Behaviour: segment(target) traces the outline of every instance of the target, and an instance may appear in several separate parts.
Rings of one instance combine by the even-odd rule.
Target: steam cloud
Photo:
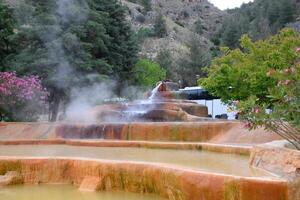
[[[108,99],[115,98],[118,96],[112,91],[115,91],[116,83],[115,81],[109,80],[99,83],[95,83],[89,86],[74,88],[70,79],[65,79],[65,77],[72,76],[82,76],[68,60],[64,44],[64,36],[61,36],[61,31],[65,25],[72,24],[82,24],[87,20],[89,9],[88,3],[84,0],[56,0],[57,9],[54,9],[52,15],[55,16],[54,21],[51,25],[42,26],[41,30],[38,35],[45,45],[47,59],[51,61],[55,61],[55,65],[56,67],[54,71],[50,76],[50,81],[56,85],[56,87],[63,89],[72,88],[71,90],[70,101],[64,110],[65,110],[63,120],[73,122],[86,122],[93,123],[98,121],[96,114],[93,110],[94,106]],[[31,24],[34,20],[33,14],[34,10],[34,6],[27,4],[24,0],[20,0],[19,5],[19,13],[15,13],[21,25],[22,23],[24,28],[30,28]],[[121,92],[121,96],[125,96],[131,99],[140,99],[144,97],[144,93],[141,88],[134,86],[124,86]],[[72,44],[77,49],[81,48],[79,40],[76,35],[72,35]],[[20,14],[24,9],[28,11],[25,16]],[[127,112],[135,112],[135,108],[130,108]],[[141,107],[138,112],[143,112]],[[110,120],[114,121],[115,120],[112,116]],[[144,104],[149,103],[146,100]]]
[[[92,123],[97,122],[97,117],[95,112],[93,112],[93,109],[97,104],[101,103],[106,100],[109,99],[116,97],[116,96],[113,92],[114,87],[116,86],[115,82],[111,81],[107,82],[104,82],[99,84],[95,84],[90,86],[79,88],[74,88],[71,93],[71,101],[67,107],[66,112],[66,121],[84,122],[88,122]]]

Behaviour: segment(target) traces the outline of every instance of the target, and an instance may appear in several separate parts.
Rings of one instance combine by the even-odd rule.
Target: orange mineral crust
[[[251,178],[225,175],[177,168],[161,164],[155,164],[115,161],[93,160],[82,159],[52,158],[16,158],[2,157],[0,160],[0,173],[4,175],[9,171],[15,171],[19,173],[24,183],[26,184],[49,183],[54,184],[61,183],[74,184],[78,186],[86,186],[88,189],[107,190],[111,191],[120,190],[139,193],[153,193],[172,200],[229,200],[233,199],[242,200],[288,200],[289,189],[287,181],[265,178]]]

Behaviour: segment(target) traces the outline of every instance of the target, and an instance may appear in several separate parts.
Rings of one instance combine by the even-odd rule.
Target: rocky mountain
[[[162,15],[166,22],[167,33],[165,37],[146,37],[141,46],[141,55],[150,58],[154,59],[161,50],[169,50],[172,56],[176,58],[178,56],[189,52],[188,44],[192,36],[198,38],[200,45],[208,50],[214,46],[210,41],[210,39],[220,28],[226,12],[220,10],[206,0],[150,0],[151,9],[147,10],[140,1],[121,0],[122,4],[128,7],[128,19],[131,23],[135,31],[146,30],[150,31],[153,30],[155,19],[158,15]],[[199,30],[199,25],[201,29],[201,32],[197,31],[197,27]]]

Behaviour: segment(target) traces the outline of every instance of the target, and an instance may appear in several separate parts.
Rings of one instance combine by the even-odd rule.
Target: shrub
[[[36,76],[29,76],[21,78],[17,76],[15,72],[0,72],[0,111],[1,117],[5,117],[6,121],[32,121],[37,120],[38,116],[42,110],[46,108],[47,102],[48,92],[42,87],[40,79]]]
[[[208,71],[209,77],[199,81],[201,85],[214,95],[220,97],[223,102],[231,104],[233,108],[238,110],[240,119],[246,120],[246,127],[252,129],[261,126],[278,134],[293,144],[296,148],[300,149],[300,47],[300,35],[290,29],[284,29],[278,34],[270,38],[263,41],[252,42],[249,37],[243,36],[241,40],[241,49],[231,50],[227,48],[223,49],[223,56],[213,60],[212,66]]]
[[[140,59],[134,67],[134,69],[136,81],[137,84],[145,88],[154,87],[157,82],[166,78],[166,71],[158,64],[146,59]]]

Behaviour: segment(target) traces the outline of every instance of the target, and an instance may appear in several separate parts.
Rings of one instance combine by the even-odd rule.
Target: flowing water
[[[138,161],[156,163],[161,163],[170,164],[174,166],[187,168],[197,170],[222,173],[233,175],[246,176],[270,176],[270,175],[259,172],[250,167],[248,162],[249,158],[248,156],[218,153],[206,151],[190,150],[153,149],[139,148],[123,148],[101,147],[84,147],[60,145],[14,145],[10,146],[0,145],[0,156],[16,156],[39,157],[78,157],[100,159],[126,161]]]
[[[147,99],[152,100],[156,97],[156,96],[160,87],[162,84],[163,83],[158,84],[151,92],[151,94],[149,98]]]
[[[38,185],[34,186],[30,185],[23,185],[19,186],[13,186],[2,188],[0,188],[0,199],[3,200],[164,200],[156,195],[142,194],[138,194],[122,192],[90,192],[92,193],[86,192],[80,192],[76,187],[68,185]]]

